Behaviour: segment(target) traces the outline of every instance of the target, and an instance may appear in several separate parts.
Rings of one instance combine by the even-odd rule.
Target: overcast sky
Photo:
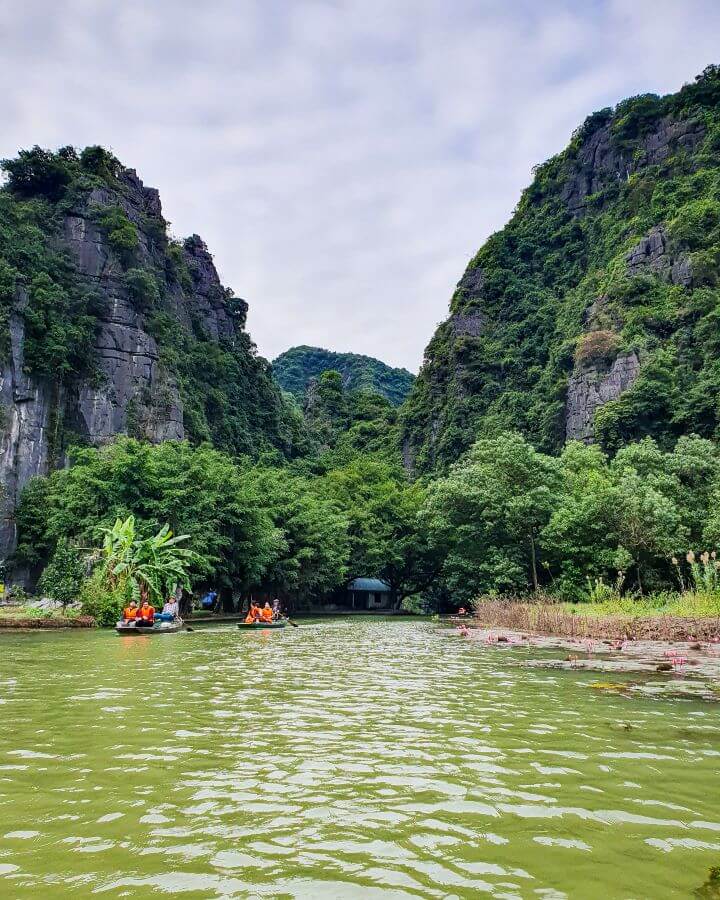
[[[299,343],[370,354],[417,371],[425,347],[468,261],[487,236],[506,222],[535,165],[564,147],[573,129],[592,111],[639,92],[672,92],[720,56],[720,2],[714,0],[283,0],[0,0],[0,122],[0,154],[13,156],[19,147],[104,144],[159,192],[174,235],[201,234],[213,253],[222,281],[250,302],[249,329],[262,354],[270,358]]]

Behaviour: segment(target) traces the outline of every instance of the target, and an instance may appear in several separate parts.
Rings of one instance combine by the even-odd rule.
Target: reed
[[[684,616],[655,611],[651,613],[641,604],[638,613],[589,611],[591,604],[573,605],[555,602],[550,597],[531,602],[512,599],[481,599],[475,605],[475,619],[478,625],[502,628],[516,631],[577,638],[592,638],[618,640],[635,639],[664,640],[712,640],[720,635],[720,615],[700,615]]]

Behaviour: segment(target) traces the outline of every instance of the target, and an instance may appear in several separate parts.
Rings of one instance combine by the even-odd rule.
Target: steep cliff
[[[157,190],[145,187],[133,170],[124,168],[108,152],[94,146],[78,154],[70,147],[53,154],[36,148],[2,164],[8,179],[0,194],[0,478],[2,489],[0,560],[14,547],[13,509],[26,480],[63,464],[67,447],[76,443],[103,444],[124,433],[154,442],[172,439],[208,440],[231,453],[251,453],[271,447],[289,455],[302,432],[297,413],[284,403],[266,362],[258,357],[244,328],[247,305],[221,285],[209,251],[197,235],[180,242],[169,240]]]
[[[412,373],[402,368],[394,368],[375,358],[353,353],[342,353],[304,345],[291,348],[276,358],[272,364],[274,376],[281,387],[302,401],[311,381],[318,378],[323,372],[332,370],[340,372],[344,389],[349,390],[362,390],[374,392],[383,396],[396,406],[401,404],[407,396],[414,380]]]
[[[470,263],[451,300],[449,317],[439,328],[427,348],[423,366],[403,412],[405,463],[421,471],[452,462],[480,435],[503,429],[519,429],[545,451],[556,451],[566,439],[597,440],[610,450],[648,433],[664,443],[685,432],[716,436],[720,419],[720,364],[717,356],[720,303],[720,69],[711,66],[692,83],[670,96],[642,95],[591,115],[575,134],[567,150],[535,169],[535,176],[507,226],[491,237]]]

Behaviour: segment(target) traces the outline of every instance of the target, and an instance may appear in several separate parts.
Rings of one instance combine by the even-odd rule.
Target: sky
[[[446,317],[449,299],[466,265],[487,237],[507,221],[536,165],[562,149],[587,114],[635,93],[674,91],[720,57],[720,4],[715,0],[299,0],[23,0],[0,0],[0,157],[26,147],[101,144],[109,148],[147,184],[158,188],[174,236],[200,233],[213,254],[222,281],[250,303],[248,326],[261,354],[269,358],[299,343],[362,353],[417,371],[434,328]]]

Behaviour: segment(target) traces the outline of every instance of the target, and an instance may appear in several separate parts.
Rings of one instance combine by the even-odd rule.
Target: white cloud
[[[466,263],[490,232],[505,222],[536,164],[561,149],[588,112],[637,92],[674,90],[714,59],[720,35],[720,7],[712,0],[593,0],[587,3],[474,0],[216,0],[201,5],[184,0],[105,2],[101,0],[30,0],[23,5],[0,0],[2,156],[31,145],[104,143],[159,191],[176,234],[201,233],[214,253],[223,280],[250,302],[249,327],[262,353],[271,357],[297,342],[367,353],[415,369]]]

